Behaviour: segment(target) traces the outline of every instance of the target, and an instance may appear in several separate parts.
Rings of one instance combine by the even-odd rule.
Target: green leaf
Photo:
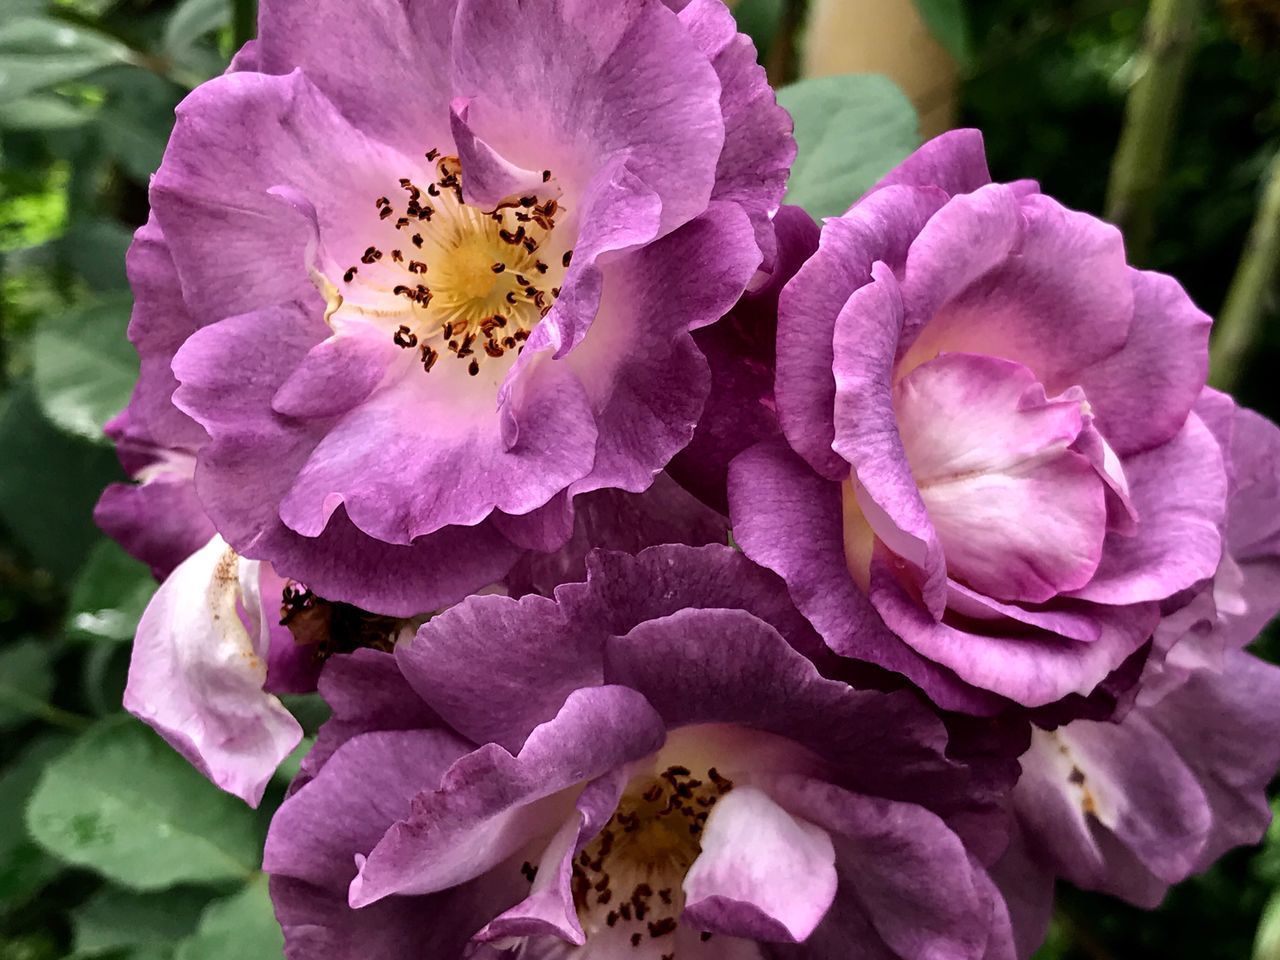
[[[34,16],[43,12],[47,5],[47,0],[6,0],[0,7],[0,25],[4,24],[16,19]]]
[[[0,130],[11,131],[47,131],[71,129],[83,125],[93,118],[93,114],[68,98],[54,94],[35,94],[23,98],[0,103]]]
[[[174,84],[152,73],[132,68],[118,68],[106,72],[99,81],[107,91],[107,99],[98,115],[100,136],[104,147],[133,179],[144,185],[159,166],[174,123],[174,110],[184,91]]]
[[[231,0],[182,0],[171,15],[165,27],[163,42],[164,49],[172,55],[184,52],[206,35],[231,24]]]
[[[1280,891],[1276,891],[1267,903],[1258,926],[1253,952],[1253,960],[1280,960]]]
[[[302,762],[315,744],[315,737],[305,736],[300,741],[297,746],[281,763],[273,777],[277,782],[288,785],[298,776]]]
[[[68,739],[59,735],[38,738],[0,774],[0,809],[9,813],[0,819],[0,917],[10,908],[17,908],[63,870],[62,864],[48,855],[31,841],[19,812],[25,807],[45,765],[67,747]]]
[[[71,580],[100,534],[92,522],[92,509],[104,485],[123,476],[110,448],[61,433],[44,417],[30,387],[10,391],[0,408],[0,520],[38,563],[62,580]]]
[[[51,933],[44,931],[11,938],[0,938],[0,960],[56,960],[62,955],[58,948]]]
[[[930,31],[960,66],[967,67],[972,61],[969,26],[964,0],[915,0],[917,8]]]
[[[793,115],[799,149],[785,201],[801,206],[817,219],[841,215],[869,188],[920,144],[917,116],[907,96],[887,78],[877,75],[844,75],[804,80],[778,91],[779,102]]]
[[[48,766],[27,808],[27,823],[33,837],[47,850],[72,864],[92,869],[132,889],[151,892],[183,883],[212,884],[246,879],[260,863],[261,849],[254,813],[239,800],[217,790],[150,730],[131,720],[107,721],[82,736],[65,754]]]
[[[32,720],[33,707],[38,708],[47,703],[54,686],[54,678],[49,645],[42,641],[28,640],[0,649],[0,731],[11,729]]]
[[[759,53],[763,55],[768,49],[771,41],[776,34],[781,21],[784,7],[784,0],[740,0],[733,10],[739,29],[751,38]]]
[[[56,240],[53,245],[60,265],[76,273],[88,288],[103,293],[110,291],[127,292],[129,288],[125,270],[125,256],[132,239],[132,231],[118,222],[102,218],[85,217],[76,221],[75,228]]]
[[[157,894],[138,894],[112,887],[105,887],[71,913],[75,955],[86,957],[141,947],[170,947],[177,941],[193,933],[202,912],[211,898],[208,890],[180,887]]]
[[[138,374],[138,358],[126,335],[131,307],[131,297],[122,294],[91,302],[63,315],[45,318],[34,340],[34,383],[46,416],[63,430],[96,442],[107,443],[102,431],[106,422],[126,405]]]
[[[0,24],[0,102],[21,98],[33,92],[83,76],[106,65],[130,61],[130,50],[110,37],[70,23],[42,17],[20,17]]]
[[[231,958],[252,958],[256,960],[277,960],[283,956],[283,936],[274,915],[268,893],[266,875],[259,874],[237,894],[211,904],[202,917],[196,934],[179,944],[174,960],[227,960]]]
[[[104,539],[95,546],[73,587],[66,620],[67,635],[74,640],[126,642],[133,638],[140,617],[157,586],[148,567],[131,557],[113,541]]]

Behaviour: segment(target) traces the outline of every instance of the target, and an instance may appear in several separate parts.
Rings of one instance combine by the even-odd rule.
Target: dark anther
[[[638,947],[642,941],[643,938],[641,933],[637,932],[632,934],[630,940],[632,947]]]
[[[354,267],[349,268],[344,275],[344,281],[347,283],[351,283],[357,274],[357,268],[353,266]]]
[[[668,917],[657,921],[651,922],[647,925],[650,936],[655,939],[675,932],[677,928],[678,924],[675,918]]]
[[[406,217],[402,217],[397,220],[395,225],[396,229],[402,229],[407,226],[411,223],[410,219]]]
[[[412,348],[416,346],[418,342],[417,336],[405,325],[400,325],[393,338],[397,346],[404,348]]]
[[[549,170],[544,170],[542,173],[542,181],[545,183],[550,181],[553,173]]]
[[[425,371],[430,372],[432,368],[438,360],[439,356],[438,352],[428,345],[421,346],[421,356]]]
[[[499,262],[495,262],[491,268],[493,273],[497,274],[501,274],[505,271],[506,267],[505,263]]]
[[[535,263],[535,269],[541,274],[546,274],[548,270],[548,265],[540,260]]]
[[[433,183],[428,185],[427,190],[428,195],[435,197],[440,197],[440,190],[436,184]]]
[[[398,296],[410,295],[410,288],[404,285],[396,285],[393,289],[393,295]]]
[[[428,161],[435,161],[439,157],[440,153],[438,149],[433,148],[424,155]]]
[[[511,305],[516,305],[516,299],[514,291],[509,291],[505,297],[506,302]]]
[[[390,199],[384,196],[377,199],[376,204],[376,208],[380,210],[390,204]]]
[[[374,247],[370,246],[366,250],[361,257],[361,262],[367,265],[371,264],[382,257],[381,252]]]
[[[469,375],[474,376],[478,375],[480,369],[478,361],[473,359],[468,366],[468,371]]]
[[[394,262],[401,263],[404,261],[403,255],[401,251],[397,249],[392,249],[392,259]]]
[[[519,202],[522,207],[527,208],[533,207],[537,202],[536,196],[528,196],[520,198]]]
[[[530,286],[529,282],[523,275],[517,274],[515,276],[516,281],[520,286],[525,287]]]
[[[393,215],[393,210],[389,205],[381,208],[380,215],[379,213],[380,219],[384,220]]]
[[[521,243],[525,238],[526,233],[524,227],[520,225],[514,233],[502,228],[499,232],[500,239],[509,244],[514,245]]]
[[[504,355],[504,351],[501,346],[491,339],[485,341],[484,346],[485,353],[489,356],[494,358],[498,358]]]
[[[565,268],[569,267],[571,263],[573,255],[573,250],[567,250],[562,258],[562,263]]]
[[[523,246],[527,253],[532,254],[538,250],[538,243],[533,237],[526,237],[523,241]]]
[[[513,337],[503,337],[502,344],[506,349],[514,349],[517,342]]]
[[[712,933],[708,931],[704,931],[700,933],[700,939],[703,943],[709,941],[712,937]]]
[[[427,264],[423,262],[414,260],[409,263],[408,268],[411,273],[418,274],[425,274],[427,271]]]
[[[561,287],[552,287],[551,292],[552,296],[558,298],[561,292]]]
[[[415,234],[412,238],[412,242],[416,248],[421,248],[424,242],[423,237],[419,234]]]

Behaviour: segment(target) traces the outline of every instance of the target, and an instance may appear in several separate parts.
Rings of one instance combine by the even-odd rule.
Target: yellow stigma
[[[701,851],[701,837],[712,808],[734,785],[712,767],[698,776],[684,766],[672,765],[656,776],[643,776],[629,786],[610,822],[574,862],[572,887],[578,915],[588,936],[606,931],[636,947],[647,940],[660,940],[674,935],[684,904],[682,881]]]
[[[357,315],[382,321],[396,345],[415,352],[428,373],[447,353],[464,362],[471,376],[479,374],[481,360],[519,353],[533,328],[552,309],[573,251],[551,241],[557,217],[564,212],[555,198],[532,194],[510,198],[488,211],[464,203],[460,161],[432,149],[425,157],[435,164],[435,178],[421,184],[408,176],[399,180],[399,187],[372,201],[377,235],[337,284],[326,282],[322,289],[330,306],[325,318]],[[548,170],[542,182],[552,182]]]

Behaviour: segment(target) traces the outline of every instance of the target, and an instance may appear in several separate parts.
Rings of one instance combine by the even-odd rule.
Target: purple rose
[[[1067,210],[1028,183],[991,184],[979,133],[959,130],[926,144],[844,215],[825,224],[819,251],[787,286],[780,302],[775,401],[786,442],[765,442],[737,457],[729,475],[734,535],[750,557],[783,575],[797,604],[833,650],[905,674],[945,708],[985,714],[1088,696],[1126,661],[1136,669],[1166,600],[1214,574],[1220,554],[1227,481],[1219,444],[1194,408],[1205,382],[1209,322],[1171,278],[1129,268],[1118,231],[1091,216]]]
[[[707,364],[690,333],[721,318],[775,252],[772,223],[794,150],[789,123],[721,0],[696,0],[675,11],[657,0],[608,5],[539,0],[496,8],[480,0],[375,1],[354,10],[341,0],[263,2],[259,41],[242,52],[230,73],[201,86],[179,107],[177,125],[151,191],[155,227],[142,241],[161,244],[165,261],[138,265],[133,283],[145,286],[166,269],[180,280],[177,307],[166,320],[178,388],[173,399],[210,437],[197,453],[196,489],[212,523],[233,548],[313,587],[324,596],[397,617],[438,608],[506,575],[523,550],[555,551],[574,536],[574,498],[597,490],[643,491],[692,435],[710,385]]]
[[[196,451],[208,440],[202,428],[173,406],[171,398],[176,384],[170,369],[173,353],[196,326],[181,298],[181,289],[172,261],[153,220],[138,230],[128,255],[127,268],[135,298],[128,334],[140,356],[140,373],[127,408],[106,425],[106,434],[115,444],[122,467],[135,482],[112,484],[103,493],[93,515],[98,525],[135,557],[149,566],[160,580],[211,539],[215,532],[195,492]]]
[[[784,287],[818,248],[819,226],[799,207],[783,206],[774,219],[778,251],[774,267],[764,286],[745,295],[724,319],[695,333],[695,340],[707,359],[711,373],[711,391],[691,443],[675,457],[668,469],[672,476],[706,503],[723,513],[729,511],[726,494],[728,468],[734,457],[755,443],[780,437],[774,394],[775,351],[779,297]]]
[[[404,624],[317,597],[298,585],[288,586],[269,563],[244,559],[216,534],[199,498],[195,478],[198,455],[209,440],[204,430],[171,403],[176,384],[170,366],[175,351],[196,328],[166,245],[153,222],[138,231],[127,265],[136,295],[129,335],[140,353],[141,372],[128,408],[107,426],[123,465],[136,482],[111,485],[104,493],[94,514],[99,525],[164,581],[140,621],[133,649],[124,706],[150,725],[217,785],[255,805],[280,762],[298,743],[302,732],[276,695],[313,690],[325,655],[364,643],[392,644]],[[571,541],[553,554],[526,552],[507,577],[506,589],[548,591],[566,580],[581,579],[586,554],[596,545],[631,550],[662,542],[725,542],[727,522],[662,475],[641,495],[603,489],[580,496],[575,508]],[[411,587],[431,568],[416,551],[408,551],[395,563],[375,570]]]
[[[577,955],[610,958],[829,957],[853,952],[910,959],[1012,957],[1003,905],[982,866],[1004,846],[997,794],[1009,785],[986,769],[947,760],[945,728],[914,694],[865,691],[823,678],[799,650],[820,646],[776,579],[727,547],[656,547],[637,556],[595,554],[588,582],[560,587],[553,598],[472,598],[430,621],[392,657],[367,650],[331,662],[320,685],[334,710],[291,795],[273,819],[264,859],[290,959],[345,960]]]
[[[1020,836],[1021,887],[1050,885],[1054,876],[1149,907],[1159,904],[1170,885],[1206,868],[1231,847],[1258,842],[1272,818],[1265,791],[1280,764],[1280,670],[1242,650],[1280,607],[1276,576],[1280,563],[1280,430],[1263,418],[1212,392],[1196,408],[1230,453],[1231,490],[1225,545],[1216,576],[1198,588],[1189,602],[1165,618],[1157,632],[1157,648],[1169,648],[1148,666],[1135,706],[1118,724],[1078,720],[1051,731],[1037,730],[1022,762],[1024,773],[1012,794]],[[1047,909],[1022,910],[1014,897],[1010,913],[1022,919],[1028,941],[1047,923]]]

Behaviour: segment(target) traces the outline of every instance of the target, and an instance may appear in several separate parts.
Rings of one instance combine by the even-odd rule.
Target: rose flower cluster
[[[164,581],[138,627],[125,703],[217,785],[254,805],[303,732],[277,695],[318,690],[332,709],[271,827],[263,859],[290,960],[828,960],[1014,960],[1042,942],[1058,879],[1144,905],[1267,827],[1266,783],[1280,766],[1280,671],[1245,651],[1280,605],[1280,430],[1205,385],[1210,322],[1172,278],[1131,268],[1116,229],[1055,202],[1032,182],[992,183],[977,131],[953,131],[927,144],[825,225],[781,203],[796,150],[787,116],[722,0],[369,0],[263,0],[259,39],[185,100],[128,261],[141,372],[131,403],[107,428],[133,481],[106,490],[96,519]]]

